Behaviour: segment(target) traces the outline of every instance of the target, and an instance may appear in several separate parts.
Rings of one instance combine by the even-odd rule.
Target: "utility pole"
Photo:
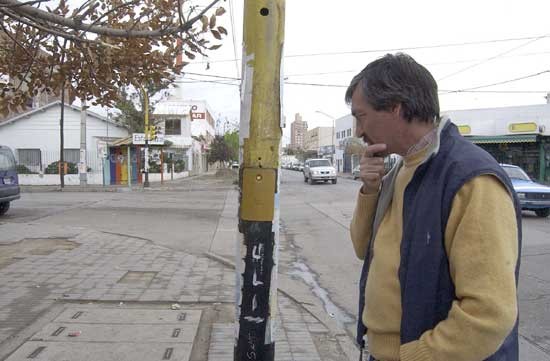
[[[86,138],[86,121],[87,113],[86,108],[87,110],[86,100],[83,98],[81,106],[81,113],[80,136],[80,153],[79,168],[80,182],[80,186],[87,186],[87,161]]]
[[[143,104],[145,129],[144,130],[145,136],[144,159],[145,165],[144,163],[144,168],[145,178],[143,183],[143,187],[146,188],[150,186],[149,181],[149,139],[150,135],[149,126],[149,121],[148,114],[149,116],[148,98],[147,93],[143,86],[139,85],[143,96],[144,106]]]
[[[62,83],[61,92],[61,97],[60,120],[60,157],[58,165],[59,169],[60,181],[60,188],[63,189],[64,187],[64,174],[65,176],[64,167],[64,121],[65,99],[65,78]]]
[[[277,309],[277,254],[279,238],[279,155],[282,130],[281,97],[281,63],[284,35],[284,20],[285,0],[244,0],[244,34],[241,94],[240,155],[241,164],[239,177],[240,195],[239,222],[240,239],[237,263],[236,338],[234,353],[234,361],[254,360],[259,361],[273,361],[275,350],[273,323]]]

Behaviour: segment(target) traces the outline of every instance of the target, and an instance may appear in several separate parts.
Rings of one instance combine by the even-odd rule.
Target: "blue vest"
[[[402,315],[400,335],[402,344],[417,340],[426,331],[432,329],[440,322],[446,319],[456,295],[449,268],[449,261],[446,253],[444,235],[454,196],[463,185],[474,177],[485,174],[494,175],[505,185],[514,199],[518,229],[518,261],[516,267],[516,285],[518,281],[521,250],[521,212],[518,200],[509,178],[492,156],[480,148],[474,145],[460,135],[456,126],[448,121],[441,133],[439,151],[418,167],[412,179],[405,189],[403,209],[403,233],[400,252],[401,258],[398,276],[401,290]],[[373,234],[364,260],[359,287],[359,314],[357,340],[360,346],[364,347],[363,337],[367,330],[362,321],[362,315],[365,303],[364,295],[367,277],[372,257],[372,246],[376,235]],[[518,321],[502,345],[487,361],[515,361],[519,360],[518,349]],[[390,182],[392,177],[386,177],[384,183]],[[373,221],[380,223],[381,219]]]

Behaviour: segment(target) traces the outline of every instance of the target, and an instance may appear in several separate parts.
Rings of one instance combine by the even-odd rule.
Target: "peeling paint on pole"
[[[239,185],[240,189],[239,226],[240,234],[237,241],[236,264],[236,319],[234,360],[243,360],[273,361],[275,349],[274,336],[274,323],[277,307],[277,282],[279,235],[279,197],[280,181],[279,156],[282,131],[282,98],[281,65],[284,31],[284,0],[268,0],[260,2],[253,0],[245,0],[244,16],[243,75],[241,90],[240,161]]]

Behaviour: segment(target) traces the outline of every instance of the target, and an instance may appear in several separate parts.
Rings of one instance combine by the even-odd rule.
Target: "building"
[[[288,148],[295,149],[305,149],[305,140],[308,128],[308,123],[302,120],[302,116],[298,113],[296,113],[294,122],[291,123],[291,141]]]
[[[201,173],[206,171],[208,167],[207,160],[207,153],[210,145],[215,135],[215,124],[213,114],[206,101],[202,100],[186,100],[180,95],[176,88],[176,93],[167,100],[158,103],[153,113],[153,122],[161,128],[165,138],[170,144],[166,150],[167,156],[176,161],[184,161],[186,165],[185,169],[192,174]]]
[[[58,167],[60,156],[60,117],[61,101],[56,101],[45,105],[0,122],[0,143],[9,147],[13,150],[17,160],[19,168],[21,184],[59,184]],[[106,143],[130,136],[128,129],[119,124],[91,111],[86,111],[86,153],[88,180],[88,184],[103,184],[103,162],[107,155],[106,149]],[[80,184],[77,168],[80,158],[80,143],[81,107],[65,104],[64,117],[64,160],[67,164],[67,175],[65,179],[66,184]]]
[[[501,163],[507,163],[517,165],[523,168],[531,178],[536,179],[541,182],[550,183],[550,119],[550,104],[537,105],[461,110],[443,112],[458,126],[461,134],[490,153]]]
[[[305,140],[304,149],[308,151],[317,151],[319,156],[332,155],[333,153],[332,149],[334,136],[333,127],[317,127],[307,131]]]
[[[349,173],[359,162],[359,157],[355,154],[353,154],[350,144],[362,143],[362,140],[355,138],[356,124],[355,118],[351,114],[335,119],[335,143],[336,147],[335,158],[335,166],[338,172],[345,172]]]

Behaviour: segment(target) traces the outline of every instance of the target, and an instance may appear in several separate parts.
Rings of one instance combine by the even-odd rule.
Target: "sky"
[[[550,1],[497,1],[491,0],[427,1],[303,0],[286,0],[285,35],[283,69],[285,81],[283,96],[283,111],[287,121],[283,134],[283,145],[290,141],[290,125],[296,113],[300,113],[311,128],[332,125],[332,119],[349,114],[350,110],[344,101],[344,93],[352,77],[372,61],[386,54],[401,51],[407,53],[431,72],[439,84],[441,110],[469,109],[546,103],[545,95],[550,89],[550,26],[548,20]],[[183,69],[188,74],[178,83],[189,99],[206,99],[222,124],[238,126],[240,102],[238,81],[224,78],[239,78],[241,70],[243,15],[243,0],[226,0],[220,4],[229,11],[219,19],[229,32],[220,49],[210,52],[208,58],[198,57]],[[290,83],[309,83],[317,86]]]

